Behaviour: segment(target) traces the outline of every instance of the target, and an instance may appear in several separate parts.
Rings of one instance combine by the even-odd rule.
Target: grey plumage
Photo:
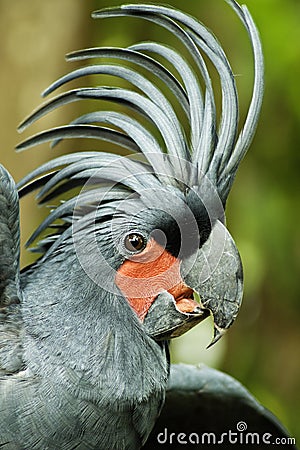
[[[0,230],[0,244],[1,248],[0,259],[0,334],[1,338],[0,343],[0,375],[2,370],[5,373],[17,372],[22,366],[22,347],[21,343],[20,332],[22,321],[20,311],[20,302],[22,297],[22,293],[20,289],[20,275],[19,268],[20,246],[19,217],[19,200],[14,181],[5,169],[0,164],[0,209],[1,213]]]
[[[95,111],[74,119],[71,123],[41,132],[19,144],[16,148],[21,151],[48,141],[54,148],[62,139],[85,138],[111,142],[127,150],[128,157],[102,152],[80,152],[58,157],[36,169],[17,184],[20,197],[39,188],[37,198],[40,203],[52,202],[57,196],[68,194],[70,199],[57,204],[28,240],[28,246],[43,235],[35,250],[42,255],[33,265],[19,274],[19,223],[17,190],[5,169],[1,170],[0,197],[1,222],[0,241],[2,246],[0,298],[0,367],[3,373],[0,380],[0,445],[5,449],[135,449],[144,445],[163,405],[169,370],[167,338],[183,324],[200,322],[211,312],[215,323],[215,341],[229,328],[237,314],[242,299],[242,268],[237,249],[224,224],[224,207],[238,166],[254,135],[262,100],[263,82],[263,61],[258,33],[247,8],[228,0],[247,29],[253,49],[255,68],[253,95],[245,122],[239,134],[238,99],[234,76],[223,50],[212,33],[197,20],[172,8],[151,4],[129,5],[93,12],[94,19],[133,15],[155,23],[174,33],[192,57],[196,70],[173,48],[154,42],[142,42],[126,48],[97,48],[84,50],[68,55],[69,60],[99,59],[99,63],[76,70],[56,81],[43,92],[45,96],[72,80],[91,74],[107,74],[124,79],[132,85],[131,89],[98,86],[70,90],[51,99],[30,115],[20,126],[21,131],[56,108],[81,100],[109,101],[124,106],[127,112]],[[124,237],[137,231],[145,242],[163,242],[154,234],[158,230],[164,235],[166,252],[182,262],[180,276],[200,297],[199,306],[188,314],[178,310],[176,297],[169,303],[170,313],[163,324],[164,332],[160,337],[153,328],[150,314],[157,314],[157,308],[149,308],[144,324],[136,315],[116,281],[119,269],[133,256],[124,245]],[[209,58],[219,74],[222,94],[222,114],[218,121],[212,84],[203,53]],[[178,101],[190,128],[184,129],[171,102],[154,81],[159,79]],[[165,297],[167,288],[161,287],[156,294],[158,306]],[[114,64],[102,63],[102,58],[115,59]],[[69,194],[74,187],[83,188],[73,196]],[[203,79],[205,88],[202,94],[199,77]],[[149,76],[138,73],[141,65]],[[165,67],[161,60],[165,60],[172,70]]]

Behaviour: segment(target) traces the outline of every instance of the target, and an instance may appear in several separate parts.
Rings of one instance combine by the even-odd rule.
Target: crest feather
[[[112,86],[85,87],[70,90],[47,101],[22,122],[18,130],[23,130],[48,113],[67,104],[83,100],[95,100],[100,108],[74,119],[71,123],[42,132],[19,144],[16,149],[23,150],[49,141],[54,146],[64,139],[75,138],[90,138],[113,143],[126,149],[130,157],[126,158],[102,152],[79,152],[57,158],[36,169],[19,183],[21,195],[39,188],[38,199],[42,202],[62,192],[66,193],[75,186],[85,183],[89,177],[95,177],[97,186],[84,194],[80,198],[76,196],[56,208],[34,233],[30,243],[46,228],[51,226],[59,218],[68,223],[74,202],[93,202],[101,190],[101,185],[110,187],[112,194],[111,209],[130,192],[138,194],[143,187],[160,185],[175,185],[182,189],[184,185],[199,184],[206,175],[216,188],[224,206],[232,185],[237,169],[249,146],[255,133],[263,97],[263,56],[258,32],[246,6],[240,6],[235,0],[226,0],[241,20],[249,36],[254,56],[254,83],[252,97],[244,124],[239,124],[239,108],[238,95],[233,72],[223,49],[213,33],[195,18],[171,7],[154,4],[130,4],[96,11],[91,16],[96,19],[129,16],[152,22],[170,31],[187,50],[193,65],[180,54],[179,50],[157,42],[141,42],[125,48],[101,47],[82,50],[67,55],[68,61],[98,59],[97,63],[73,71],[54,82],[42,93],[45,97],[71,81],[90,75],[106,74],[127,81],[133,87],[128,89]],[[222,98],[221,115],[217,117],[214,93],[209,70],[205,61],[208,57],[219,75]],[[102,110],[102,101],[109,101],[125,108],[128,113]],[[189,126],[183,128],[178,111],[178,103],[185,120]],[[177,107],[171,103],[164,88],[176,98]],[[67,225],[58,232],[60,242],[66,231]],[[114,63],[107,63],[107,59],[112,59]],[[191,173],[191,163],[195,170]],[[157,80],[162,88],[157,87]]]

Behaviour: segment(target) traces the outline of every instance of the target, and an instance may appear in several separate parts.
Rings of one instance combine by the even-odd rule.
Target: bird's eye
[[[143,250],[145,249],[147,243],[145,238],[142,234],[135,232],[133,232],[126,235],[124,241],[124,245],[126,250],[131,253],[139,253]]]

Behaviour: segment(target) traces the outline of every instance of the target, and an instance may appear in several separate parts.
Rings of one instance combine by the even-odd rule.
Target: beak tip
[[[226,333],[227,330],[223,328],[218,327],[215,323],[214,326],[214,335],[211,342],[210,343],[206,348],[207,349],[211,348],[214,344],[220,340],[222,336]]]

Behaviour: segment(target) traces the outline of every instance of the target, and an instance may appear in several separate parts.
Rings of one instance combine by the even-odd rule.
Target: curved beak
[[[243,289],[243,274],[241,260],[236,246],[226,227],[220,221],[216,221],[208,239],[196,254],[181,262],[181,274],[184,281],[196,294],[193,298],[199,302],[191,312],[181,312],[173,296],[168,292],[162,292],[151,306],[143,322],[147,332],[155,339],[168,339],[181,335],[210,315],[212,315],[214,324],[214,334],[211,345],[218,341],[221,337],[232,324],[237,316],[242,301]]]
[[[209,238],[199,250],[191,269],[189,270],[189,262],[185,261],[183,265],[183,278],[187,284],[197,291],[201,300],[199,302],[201,307],[209,310],[213,318],[214,324],[214,334],[213,339],[210,345],[215,344],[232,324],[236,318],[240,308],[243,294],[243,274],[242,265],[239,253],[234,241],[227,229],[220,221],[216,221]]]
[[[210,315],[208,309],[202,308],[199,304],[195,305],[194,311],[188,312],[183,312],[179,309],[174,296],[167,291],[164,291],[159,294],[149,309],[143,323],[147,333],[156,340],[168,340],[172,338],[177,337],[183,334],[187,331],[192,328]]]

